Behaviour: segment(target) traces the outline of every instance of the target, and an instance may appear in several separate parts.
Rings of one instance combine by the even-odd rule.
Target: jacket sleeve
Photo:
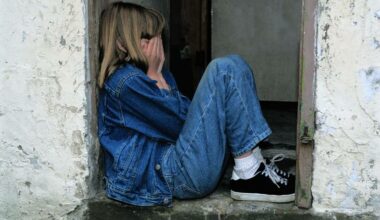
[[[176,141],[186,118],[187,111],[190,101],[185,97],[175,88],[171,92],[162,90],[158,88],[155,81],[143,75],[136,75],[125,80],[125,81],[120,94],[120,107],[122,111],[124,123],[125,126],[136,130],[150,137],[161,139],[172,142]]]

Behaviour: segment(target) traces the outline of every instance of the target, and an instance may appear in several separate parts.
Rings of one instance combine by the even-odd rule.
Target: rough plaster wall
[[[0,108],[0,219],[35,219],[60,218],[78,207],[86,196],[87,190],[85,179],[88,173],[85,127],[85,119],[86,115],[85,102],[85,6],[84,1],[70,0],[55,1],[45,0],[32,0],[28,1],[0,1]]]
[[[316,93],[317,119],[316,141],[314,159],[313,185],[312,190],[314,198],[313,207],[319,211],[334,211],[350,213],[372,212],[380,216],[380,97],[380,0],[349,0],[345,1],[331,0],[320,0],[319,5],[317,44],[317,88]]]

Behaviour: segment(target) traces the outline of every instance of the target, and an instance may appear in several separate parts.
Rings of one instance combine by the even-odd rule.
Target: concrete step
[[[175,200],[172,208],[160,207],[137,207],[123,204],[108,199],[103,196],[101,196],[89,203],[89,211],[88,215],[89,219],[94,220],[134,219],[138,220],[147,219],[157,220],[162,219],[190,219],[194,220],[199,219],[249,219],[249,217],[260,217],[260,219],[289,219],[287,218],[278,218],[279,213],[285,217],[296,216],[311,216],[307,212],[296,209],[292,203],[284,204],[276,204],[252,202],[244,202],[234,201],[230,198],[227,190],[219,189],[211,195],[201,199],[181,201]],[[271,217],[278,216],[275,218]]]
[[[114,220],[123,219],[144,220],[148,219],[153,220],[174,220],[178,219],[189,220],[217,220],[224,219],[229,220],[239,219],[282,220],[321,220],[334,219],[338,220],[361,219],[375,220],[375,216],[350,216],[339,214],[316,214],[309,210],[305,210],[299,209],[292,203],[277,204],[271,203],[244,201],[235,201],[230,198],[228,190],[220,188],[217,191],[203,199],[189,200],[183,201],[175,200],[172,208],[162,207],[139,207],[127,205],[107,199],[104,195],[100,195],[95,199],[90,201],[88,205],[89,209],[86,218],[92,220]]]
[[[169,208],[165,207],[139,207],[128,205],[115,201],[109,199],[102,193],[88,202],[88,206],[87,219],[94,220],[105,220],[132,219],[141,220],[145,219],[158,220],[165,219],[169,220],[180,219],[188,220],[231,219],[258,219],[267,220],[287,219],[285,220],[299,219],[303,220],[314,219],[375,219],[373,216],[348,216],[336,214],[330,214],[318,215],[309,210],[298,209],[293,203],[286,203],[280,204],[260,202],[244,201],[236,201],[230,198],[229,181],[232,172],[233,164],[231,159],[225,174],[215,192],[205,198],[185,201],[178,200],[174,200],[173,207]],[[287,158],[276,164],[285,171],[294,172],[295,166],[295,147],[291,145],[281,144],[276,144],[271,146],[262,147],[262,152],[265,157],[270,158],[279,153],[283,153]]]

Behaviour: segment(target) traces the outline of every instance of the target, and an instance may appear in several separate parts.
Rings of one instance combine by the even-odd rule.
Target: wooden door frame
[[[299,71],[299,84],[298,105],[297,128],[297,140],[296,185],[296,196],[295,203],[300,208],[311,208],[312,204],[312,194],[311,190],[312,184],[313,160],[315,121],[315,87],[316,53],[315,49],[316,37],[316,15],[318,3],[318,0],[302,0],[302,19],[300,48]]]

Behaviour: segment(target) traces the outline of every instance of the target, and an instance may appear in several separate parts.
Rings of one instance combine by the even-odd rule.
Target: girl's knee
[[[229,56],[226,56],[222,57],[215,58],[209,63],[208,67],[222,69],[222,68],[226,68],[234,64],[233,60]]]
[[[249,79],[253,75],[252,71],[250,67],[247,63],[240,55],[233,54],[227,56],[216,58],[211,61],[206,70],[207,76],[208,74],[207,78],[211,77],[212,78],[218,78],[220,77],[224,79]]]
[[[239,55],[233,54],[234,55],[229,55],[229,57],[235,64],[236,65],[240,67],[240,68],[247,69],[250,71],[251,71],[251,67],[250,66],[244,58]]]
[[[226,69],[234,71],[237,69],[250,69],[250,67],[249,65],[243,57],[237,54],[231,54],[226,56],[213,59],[210,63],[209,65],[211,68]]]
[[[233,60],[233,61],[244,62],[245,62],[244,58],[241,56],[237,54],[231,54],[227,56],[229,58]]]

